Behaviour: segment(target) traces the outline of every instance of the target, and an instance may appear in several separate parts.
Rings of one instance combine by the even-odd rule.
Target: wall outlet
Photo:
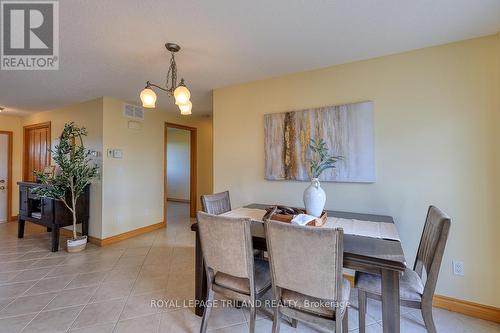
[[[464,264],[462,261],[453,260],[452,262],[453,266],[453,274],[456,275],[460,276],[464,276],[465,271]]]

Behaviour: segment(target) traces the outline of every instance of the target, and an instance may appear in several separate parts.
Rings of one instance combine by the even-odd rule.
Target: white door
[[[0,134],[0,222],[6,222],[8,218],[7,215],[7,180],[8,172],[7,174],[8,168],[8,134]]]

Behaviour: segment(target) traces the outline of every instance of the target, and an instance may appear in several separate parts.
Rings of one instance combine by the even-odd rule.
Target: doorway
[[[165,123],[164,142],[164,196],[165,200],[164,205],[164,221],[168,220],[169,215],[180,213],[190,217],[196,217],[196,183],[197,185],[196,174],[197,167],[196,160],[196,152],[197,128],[170,123]],[[170,213],[168,206],[172,208]]]
[[[51,155],[50,151],[51,145],[51,123],[49,122],[37,124],[23,127],[23,136],[24,140],[23,147],[23,181],[34,182],[35,178],[34,171],[42,171],[45,167],[50,165],[51,161]]]
[[[3,223],[13,219],[11,210],[12,208],[12,161],[13,137],[13,132],[7,131],[0,131],[0,223]]]

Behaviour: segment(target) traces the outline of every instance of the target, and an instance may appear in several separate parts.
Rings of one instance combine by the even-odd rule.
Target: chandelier
[[[170,65],[167,73],[165,87],[160,86],[147,81],[146,86],[140,93],[140,98],[142,102],[142,106],[145,108],[154,108],[157,97],[152,88],[154,87],[164,91],[170,96],[174,96],[175,100],[175,104],[179,107],[182,115],[191,115],[192,104],[190,100],[190,92],[185,85],[183,77],[180,81],[177,85],[177,68],[175,60],[175,53],[181,49],[180,46],[174,43],[166,43],[165,46],[167,50],[171,52],[171,56]]]

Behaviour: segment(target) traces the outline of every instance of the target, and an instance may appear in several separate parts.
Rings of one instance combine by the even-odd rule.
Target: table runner
[[[344,229],[344,233],[348,234],[368,237],[400,241],[398,232],[394,223],[376,222],[332,217],[328,217],[327,221],[323,227],[334,228],[340,227]],[[247,208],[238,208],[222,214],[223,216],[239,218],[249,218],[254,221],[258,222],[262,222],[262,219],[266,213],[266,211],[261,209]]]

